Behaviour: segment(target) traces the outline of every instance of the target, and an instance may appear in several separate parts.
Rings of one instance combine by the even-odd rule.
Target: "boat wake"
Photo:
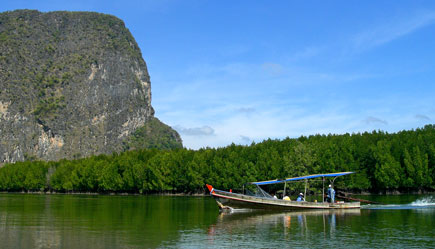
[[[417,200],[411,203],[407,204],[396,204],[376,205],[370,205],[372,204],[361,206],[361,209],[435,209],[435,196],[429,196]]]
[[[220,212],[227,213],[243,213],[252,212],[252,209],[238,209],[230,207],[225,208],[227,209],[221,209]]]
[[[435,206],[435,196],[428,196],[430,197],[426,197],[415,201],[410,204],[410,205],[415,206]]]

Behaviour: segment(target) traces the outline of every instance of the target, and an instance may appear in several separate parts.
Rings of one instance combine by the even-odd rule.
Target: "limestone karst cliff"
[[[76,158],[96,154],[118,152],[131,148],[138,149],[144,147],[169,148],[181,147],[181,139],[177,132],[154,117],[154,111],[151,105],[151,93],[150,78],[139,48],[133,37],[122,21],[114,16],[89,12],[72,12],[60,11],[43,13],[35,10],[19,10],[0,13],[0,163],[20,161],[30,159],[56,160],[64,158]]]

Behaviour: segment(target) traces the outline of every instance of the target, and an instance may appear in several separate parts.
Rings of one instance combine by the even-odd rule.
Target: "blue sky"
[[[186,148],[220,147],[232,144],[248,144],[270,138],[298,137],[302,135],[323,134],[338,134],[379,130],[394,132],[406,129],[413,129],[435,122],[435,1],[209,1],[205,0],[107,1],[78,0],[70,1],[8,1],[0,0],[0,11],[19,9],[90,11],[112,14],[122,19],[139,44],[151,77],[152,93],[152,103],[158,118],[178,130]]]

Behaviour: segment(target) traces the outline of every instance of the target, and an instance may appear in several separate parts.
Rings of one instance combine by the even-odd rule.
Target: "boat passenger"
[[[274,199],[278,199],[275,193],[273,197]]]
[[[283,200],[290,201],[292,200],[287,196],[285,196],[284,195]]]
[[[302,196],[304,196],[303,193],[300,193],[299,196],[298,196],[296,201],[301,202],[301,201],[305,201],[304,197]]]
[[[332,203],[336,202],[335,201],[335,191],[332,186],[333,185],[329,185],[329,187],[327,191],[327,200]]]

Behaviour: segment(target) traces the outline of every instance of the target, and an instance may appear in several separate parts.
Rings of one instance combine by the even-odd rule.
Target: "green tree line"
[[[378,192],[388,190],[434,190],[435,172],[435,125],[427,125],[423,128],[390,134],[380,131],[339,135],[323,135],[303,136],[296,139],[288,138],[281,140],[267,140],[246,146],[232,144],[223,148],[205,148],[198,150],[183,149],[167,150],[150,149],[129,151],[118,154],[93,156],[75,160],[62,160],[55,162],[30,161],[7,164],[0,168],[0,191],[46,191],[69,192],[102,192],[159,193],[167,192],[176,193],[195,193],[204,192],[206,183],[211,184],[218,189],[240,189],[244,183],[248,182],[322,173],[353,171],[357,173],[336,180],[337,187],[345,190]]]

